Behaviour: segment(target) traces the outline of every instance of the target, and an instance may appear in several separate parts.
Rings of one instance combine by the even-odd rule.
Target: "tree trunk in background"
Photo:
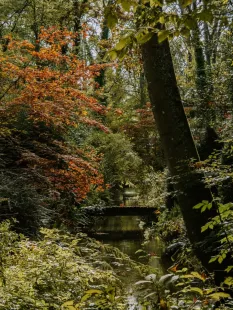
[[[110,32],[110,30],[107,24],[107,18],[105,15],[103,22],[101,32],[101,42],[109,40]],[[95,80],[98,84],[100,88],[102,88],[104,87],[106,82],[105,80],[105,76],[106,68],[102,68],[99,73],[99,76],[96,77]],[[102,63],[105,55],[106,53],[105,49],[102,47],[101,47],[98,55],[98,59],[100,63]],[[107,104],[107,98],[105,93],[103,92],[104,93],[98,98],[101,103],[102,104],[106,106]],[[103,3],[104,7],[107,6],[111,5],[112,1],[113,0],[109,0],[107,4]]]
[[[101,41],[105,40],[104,41],[109,39],[110,31],[107,25],[107,19],[105,18],[103,22],[103,26],[101,34]],[[95,80],[99,85],[100,88],[104,87],[105,83],[105,73],[106,69],[104,68],[103,70],[103,67],[100,71],[99,77],[98,75]],[[99,61],[102,62],[104,57],[106,53],[106,52],[102,47],[98,55]],[[105,104],[105,99],[104,102]]]
[[[140,104],[139,108],[141,108],[145,107],[145,105],[147,101],[146,86],[146,82],[145,77],[144,70],[141,70],[140,73],[140,81],[139,79],[140,85],[139,84],[140,88]]]
[[[210,64],[210,41],[208,47],[207,45],[209,40],[208,33],[208,26],[206,22],[204,22],[204,42],[205,40],[204,48],[201,39],[202,34],[197,21],[196,20],[194,29],[192,32],[192,43],[194,51],[195,59],[196,74],[195,81],[196,87],[200,102],[198,106],[198,116],[201,120],[202,126],[207,127],[209,126],[212,117],[209,105],[210,97],[211,97],[210,93],[211,85],[211,75],[206,72],[210,69],[211,62]],[[195,12],[197,9],[196,1],[193,4],[193,11]],[[205,57],[205,52],[209,51],[206,55],[206,60]],[[208,70],[207,69],[208,64],[209,66]],[[205,6],[205,3],[202,4]]]
[[[215,212],[214,208],[207,212],[201,213],[200,210],[195,210],[192,208],[203,200],[211,201],[212,197],[211,192],[206,188],[202,180],[203,175],[196,172],[191,166],[191,160],[197,161],[199,158],[190,130],[183,107],[175,76],[169,45],[167,40],[159,45],[157,37],[155,33],[152,38],[142,46],[142,51],[145,74],[147,80],[150,99],[156,123],[161,139],[162,145],[171,175],[175,182],[174,187],[177,192],[177,196],[187,230],[188,236],[198,257],[206,268],[209,269],[214,265],[208,265],[208,262],[211,257],[211,252],[205,253],[207,245],[203,245],[203,239],[209,238],[209,232],[201,233],[201,228]]]
[[[81,36],[82,25],[81,20],[83,15],[85,11],[85,6],[87,5],[88,1],[89,0],[82,0],[81,2],[78,0],[73,0],[73,10],[74,20],[73,31],[77,33],[78,35],[75,37],[74,42],[75,47],[77,56],[78,55],[80,55]]]

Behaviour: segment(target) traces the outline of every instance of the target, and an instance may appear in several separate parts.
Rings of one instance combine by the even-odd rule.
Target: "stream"
[[[101,235],[98,238],[99,241],[117,248],[122,252],[128,255],[132,259],[140,263],[146,264],[156,269],[158,274],[161,275],[164,273],[160,258],[163,248],[163,246],[160,240],[156,238],[148,242],[144,245],[142,245],[144,240],[142,232],[137,234],[137,232],[132,238],[132,234],[127,235],[125,232],[122,235],[118,234],[117,235],[111,234]],[[146,309],[139,305],[136,296],[132,293],[133,289],[133,285],[137,280],[133,273],[132,276],[127,278],[127,283],[129,292],[128,301],[129,306],[128,310],[139,310]],[[125,219],[120,222],[125,224]],[[150,310],[149,306],[146,310]],[[105,229],[99,229],[100,231]],[[142,250],[140,251],[137,253],[138,250]]]
[[[113,246],[117,248],[122,252],[128,255],[132,259],[138,262],[150,265],[151,267],[156,268],[159,275],[163,275],[163,269],[160,258],[161,253],[163,248],[161,243],[159,239],[149,241],[146,245],[142,246],[143,240],[142,238],[136,238],[134,239],[110,240],[103,242]],[[135,282],[134,274],[132,277],[127,279],[127,282],[130,282],[129,291],[128,302],[129,306],[128,310],[139,310],[146,309],[138,303],[137,298],[132,292],[133,291],[132,286]],[[146,252],[142,252],[148,255],[146,258],[140,259],[141,254],[135,254],[139,249]],[[147,307],[147,310],[151,310],[151,307]]]

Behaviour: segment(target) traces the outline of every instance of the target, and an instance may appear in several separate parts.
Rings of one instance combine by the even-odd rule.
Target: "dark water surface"
[[[113,239],[111,239],[111,234],[105,235],[99,235],[98,239],[105,244],[108,244],[119,249],[122,252],[128,255],[132,259],[136,261],[141,263],[146,264],[156,269],[158,276],[164,273],[160,258],[163,248],[163,246],[160,240],[155,238],[155,239],[147,242],[143,245],[144,239],[142,233],[137,233],[133,239],[132,234],[130,234],[130,238],[124,238],[128,235],[123,234],[123,238],[117,238],[117,236],[113,234]],[[140,279],[136,279],[134,274],[131,275],[125,279],[127,288],[129,292],[128,301],[128,310],[140,310],[144,309],[138,302],[136,297],[133,292],[133,287],[135,282]],[[149,306],[146,310],[152,310]]]

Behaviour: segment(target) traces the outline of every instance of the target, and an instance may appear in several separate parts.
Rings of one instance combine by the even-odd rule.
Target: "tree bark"
[[[208,221],[209,217],[216,214],[214,208],[206,212],[202,213],[198,210],[193,209],[194,206],[204,200],[212,201],[212,196],[210,190],[206,188],[204,182],[202,181],[203,175],[193,169],[191,163],[200,159],[199,158],[190,130],[183,107],[175,76],[169,44],[167,40],[159,44],[157,34],[154,34],[152,38],[142,46],[142,50],[144,69],[148,85],[148,89],[153,112],[156,123],[161,139],[162,147],[163,147],[169,170],[174,181],[174,186],[177,193],[177,197],[187,230],[188,236],[193,246],[197,256],[201,261],[204,266],[210,270],[212,266],[207,263],[211,257],[211,252],[205,253],[207,245],[203,243],[204,239],[208,240],[209,236],[209,232],[201,233],[201,227]]]
[[[77,0],[73,0],[73,10],[74,20],[73,31],[77,33],[77,35],[74,40],[75,50],[76,48],[76,53],[78,56],[80,52],[81,38],[81,33],[82,27],[81,20],[83,15],[85,11],[85,6],[87,5],[88,1],[89,0],[82,0],[81,2]]]

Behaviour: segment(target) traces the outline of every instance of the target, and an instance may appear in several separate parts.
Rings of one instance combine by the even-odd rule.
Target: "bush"
[[[101,243],[93,240],[82,234],[75,235],[65,234],[58,230],[41,229],[41,240],[37,241],[31,241],[23,236],[10,230],[10,223],[6,220],[0,226],[0,309],[9,310],[15,309],[20,310],[24,310],[28,309],[32,310],[77,309],[117,309],[121,310],[126,309],[127,290],[123,286],[119,276],[120,269],[114,262],[128,270],[129,273],[133,272],[138,274],[142,273],[144,267],[138,265],[118,250],[109,246],[105,246]]]

